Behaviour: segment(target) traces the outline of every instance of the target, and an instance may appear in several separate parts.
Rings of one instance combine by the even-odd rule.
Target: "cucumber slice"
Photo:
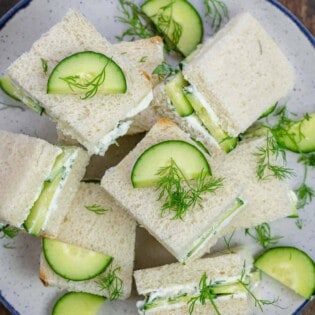
[[[166,84],[165,89],[166,93],[171,101],[176,110],[181,117],[183,117],[191,115],[194,111],[194,110],[190,103],[185,96],[183,90],[184,87],[188,86],[188,82],[184,80],[182,73],[177,73],[173,79]]]
[[[56,65],[49,77],[47,85],[47,94],[86,94],[98,85],[96,93],[109,94],[125,93],[127,88],[126,79],[122,69],[110,58],[103,54],[90,51],[86,51],[84,52],[79,52],[65,58]],[[65,80],[67,77],[67,83]]]
[[[62,184],[66,179],[72,164],[71,160],[73,160],[76,151],[70,148],[66,148],[64,152],[59,155],[56,160],[52,170],[49,176],[45,182],[41,193],[39,197],[34,204],[29,214],[24,223],[24,227],[27,232],[33,235],[37,235],[40,233],[50,207],[61,188]]]
[[[203,24],[200,16],[194,7],[186,0],[148,0],[141,6],[142,10],[154,23],[159,31],[163,33],[176,47],[178,51],[187,56],[196,49],[197,45],[201,42],[203,34]]]
[[[279,143],[283,144],[288,150],[299,153],[307,153],[315,151],[315,113],[312,113],[308,119],[304,118],[301,120],[292,123],[288,125],[284,132],[280,131],[279,133],[275,133],[274,135]]]
[[[267,274],[293,290],[308,300],[315,291],[315,266],[312,260],[305,252],[293,247],[277,247],[268,250],[256,259],[254,265]]]
[[[43,114],[44,110],[44,108],[40,106],[39,102],[34,100],[31,98],[25,95],[22,90],[14,86],[9,78],[10,77],[1,77],[0,80],[0,87],[7,95],[16,100],[22,102],[28,107],[32,110],[41,115]]]
[[[21,100],[17,94],[17,88],[13,85],[12,84],[10,78],[6,76],[0,78],[0,87],[3,91],[5,93],[12,98],[18,101],[22,101]]]
[[[223,150],[228,153],[233,150],[236,146],[238,142],[237,138],[232,137],[227,134],[218,124],[216,124],[202,105],[196,96],[192,93],[186,93],[186,97],[196,112],[196,113],[206,128],[215,139],[216,139]]]
[[[208,162],[202,152],[193,145],[185,141],[173,140],[169,140],[153,145],[143,152],[137,160],[133,167],[131,175],[131,180],[134,187],[145,187],[155,185],[159,179],[157,173],[161,167],[166,167],[172,158],[181,170],[187,179],[194,179],[203,172],[207,174],[211,175],[211,170]]]
[[[64,278],[69,280],[80,281],[91,279],[105,271],[112,261],[112,257],[90,250],[85,249],[80,247],[64,243],[59,241],[46,238],[43,238],[43,251],[46,261],[54,272]]]
[[[52,315],[96,315],[99,310],[106,299],[105,297],[94,295],[89,293],[77,292],[69,292],[58,299],[53,308]]]

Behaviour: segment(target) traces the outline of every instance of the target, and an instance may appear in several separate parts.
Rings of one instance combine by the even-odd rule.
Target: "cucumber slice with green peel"
[[[141,6],[142,10],[154,23],[159,31],[165,35],[177,49],[180,52],[185,56],[187,56],[196,49],[197,45],[201,42],[203,34],[203,24],[200,15],[192,5],[187,0],[148,0]]]
[[[89,293],[77,292],[68,292],[60,298],[57,301],[54,306],[52,311],[52,315],[96,315],[99,310],[106,299],[105,297],[94,295]]]
[[[183,117],[191,115],[194,111],[194,110],[190,103],[185,96],[183,89],[186,86],[188,86],[188,82],[183,77],[182,73],[177,73],[172,80],[167,83],[165,87],[165,89],[166,93],[171,101],[172,105],[173,105],[180,116]]]
[[[0,87],[7,95],[16,100],[22,102],[28,107],[32,110],[41,115],[43,114],[44,110],[44,108],[40,105],[38,101],[36,101],[29,97],[24,94],[21,89],[18,88],[13,85],[9,77],[1,77],[0,80]]]
[[[315,151],[315,113],[312,113],[308,118],[304,118],[298,121],[292,123],[282,130],[274,133],[274,135],[278,142],[285,146],[289,150],[299,153],[307,153]]]
[[[5,76],[0,78],[0,87],[3,91],[5,93],[12,98],[18,101],[22,101],[21,100],[17,94],[18,89],[13,85],[9,77]]]
[[[74,150],[69,148],[62,153],[58,156],[53,167],[51,172],[49,176],[45,182],[41,193],[39,197],[34,204],[29,214],[24,223],[24,227],[27,232],[33,235],[39,235],[44,223],[49,209],[56,194],[60,188],[61,184],[65,179],[71,165],[65,166],[65,165],[72,157]]]
[[[79,52],[65,58],[56,65],[49,77],[47,85],[47,94],[85,94],[85,98],[94,96],[96,93],[105,94],[114,94],[125,93],[127,89],[127,85],[125,76],[121,68],[110,58],[103,54],[91,51],[86,51],[82,52]]]
[[[93,251],[59,241],[46,238],[43,238],[43,251],[46,261],[54,272],[64,278],[69,280],[80,281],[91,279],[104,272],[111,263],[113,259],[112,257]]]
[[[259,269],[296,292],[297,293],[307,299],[308,299],[315,293],[315,265],[312,259],[304,252],[294,247],[276,247],[268,250],[256,259],[254,265]]]
[[[131,180],[134,188],[151,186],[155,185],[159,179],[157,173],[162,167],[166,167],[170,162],[172,158],[186,178],[190,180],[198,177],[202,172],[205,174],[211,175],[211,170],[207,160],[201,151],[195,146],[187,142],[178,140],[170,140],[155,144],[144,151],[138,158],[133,167],[131,174]]]
[[[238,142],[237,138],[232,137],[227,134],[218,124],[213,121],[209,114],[198,99],[193,93],[186,93],[186,97],[194,109],[196,113],[206,128],[210,133],[217,141],[223,150],[228,153],[236,147]]]

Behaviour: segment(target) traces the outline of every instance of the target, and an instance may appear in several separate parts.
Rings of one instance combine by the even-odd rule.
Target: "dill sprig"
[[[134,2],[123,0],[119,0],[119,10],[122,14],[122,16],[117,16],[117,20],[129,26],[128,29],[123,32],[121,36],[116,36],[117,39],[121,41],[125,39],[125,37],[129,37],[129,39],[133,40],[138,37],[141,38],[148,38],[153,36],[158,33],[156,28],[154,24],[148,16],[143,12],[141,8],[137,6]]]
[[[231,242],[233,237],[236,230],[234,229],[230,236],[227,239],[224,235],[224,242],[226,246],[228,251],[231,252],[232,252],[231,246]]]
[[[263,224],[257,226],[254,228],[255,234],[251,233],[249,228],[245,229],[245,235],[247,235],[253,238],[258,244],[265,249],[269,247],[269,246],[276,245],[278,241],[283,237],[279,236],[272,236],[271,233],[271,229],[269,224],[267,223],[261,223]]]
[[[84,207],[88,210],[92,212],[93,212],[98,215],[102,215],[110,209],[104,208],[100,205],[96,204],[92,204],[94,205],[85,205]]]
[[[7,224],[0,227],[0,239],[5,238],[12,238],[16,237],[20,230],[20,229],[17,228],[13,226]]]
[[[86,91],[85,95],[80,99],[84,100],[91,97],[95,96],[98,91],[99,87],[104,83],[106,76],[106,68],[110,62],[111,60],[109,59],[104,66],[100,72],[100,73],[90,80],[83,78],[79,75],[75,75],[64,77],[60,77],[60,79],[66,82],[71,90],[75,92],[75,88],[82,90],[86,90]]]
[[[204,5],[205,9],[205,16],[209,17],[211,26],[214,32],[215,32],[219,30],[222,24],[222,22],[229,19],[229,15],[227,6],[226,5],[223,1],[219,0],[203,0]]]
[[[158,170],[157,174],[159,178],[157,185],[157,189],[159,192],[158,200],[163,200],[164,202],[161,208],[161,212],[162,216],[172,213],[175,215],[171,219],[183,219],[189,209],[193,209],[197,205],[202,208],[202,199],[201,195],[204,193],[215,193],[217,189],[223,186],[223,179],[210,176],[203,170],[198,177],[194,180],[194,185],[187,179],[181,170],[173,159],[171,159],[169,165]]]
[[[46,60],[42,58],[41,59],[41,63],[43,71],[45,74],[48,72],[48,64],[47,60]]]
[[[192,315],[194,310],[195,304],[200,301],[201,305],[205,305],[207,301],[210,301],[211,305],[212,305],[214,310],[217,315],[221,315],[221,313],[218,308],[215,302],[216,297],[218,296],[213,292],[214,286],[211,281],[210,279],[208,283],[207,282],[207,277],[206,273],[204,273],[201,278],[199,284],[199,289],[200,293],[196,296],[191,298],[188,302],[189,306],[189,314]]]
[[[276,298],[272,300],[258,299],[252,291],[250,287],[250,277],[249,279],[246,275],[246,265],[244,260],[243,268],[241,274],[240,279],[238,279],[238,283],[242,285],[242,286],[247,292],[252,299],[253,297],[255,307],[259,307],[259,308],[263,313],[263,306],[266,305],[272,305],[281,308],[277,303],[279,300],[279,298]]]
[[[166,63],[167,62],[163,62],[157,66],[153,71],[152,74],[154,74],[158,75],[159,80],[165,80],[169,77],[175,74],[179,71],[178,69],[174,68]]]
[[[120,271],[121,267],[117,267],[115,268],[110,268],[109,272],[107,272],[104,276],[99,279],[98,280],[98,284],[101,290],[103,290],[107,291],[108,297],[110,301],[117,299],[122,295],[123,283],[122,279],[116,274],[116,273]]]
[[[253,154],[258,157],[257,164],[257,175],[259,180],[265,180],[271,178],[269,177],[274,177],[280,180],[283,180],[290,177],[294,175],[294,171],[291,169],[285,166],[286,160],[286,154],[285,149],[276,139],[269,129],[266,136],[266,145],[258,148],[258,151]],[[283,165],[279,165],[275,163],[280,156],[283,161]]]
[[[175,21],[173,17],[173,9],[174,1],[173,1],[168,4],[164,6],[159,9],[156,15],[152,16],[152,18],[155,17],[157,21],[156,24],[158,31],[163,34],[168,34],[169,37],[172,43],[172,44],[176,46],[179,42],[182,35],[182,25]]]
[[[302,182],[299,187],[294,190],[296,195],[298,199],[297,206],[298,210],[303,208],[308,204],[312,202],[313,197],[315,197],[315,190],[307,184],[307,181],[308,167],[315,167],[315,154],[310,154],[308,155],[301,155],[299,159],[298,158],[298,162],[304,165],[304,171],[303,178]]]

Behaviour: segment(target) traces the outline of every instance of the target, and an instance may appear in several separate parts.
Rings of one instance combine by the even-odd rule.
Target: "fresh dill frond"
[[[269,246],[276,245],[278,242],[282,237],[280,236],[272,236],[271,233],[271,229],[269,224],[267,223],[261,223],[263,224],[259,225],[254,228],[255,234],[251,233],[249,228],[245,229],[245,235],[247,235],[253,238],[259,245],[265,249],[269,247]]]
[[[130,1],[123,0],[119,0],[119,10],[123,15],[116,17],[118,21],[128,26],[128,28],[123,32],[121,36],[116,36],[117,39],[121,41],[128,37],[128,39],[133,40],[136,38],[148,38],[154,36],[158,34],[156,27],[149,17],[143,12],[141,8],[137,6],[134,2]]]
[[[258,157],[257,164],[257,171],[256,171],[258,179],[261,180],[269,179],[270,177],[274,177],[280,180],[283,180],[290,177],[294,175],[294,170],[291,169],[285,166],[286,162],[286,155],[285,148],[281,145],[278,142],[272,133],[268,129],[266,137],[266,145],[258,148],[258,151],[253,154]],[[279,158],[280,156],[283,160],[283,165],[278,165],[274,162]]]
[[[104,208],[101,206],[97,204],[92,204],[94,205],[85,205],[84,207],[88,210],[95,213],[95,214],[102,215],[110,209]]]
[[[224,239],[223,237],[226,246],[229,252],[232,252],[231,246],[231,242],[233,237],[236,230],[234,229],[233,231],[227,239],[224,235]]]
[[[117,268],[110,268],[108,272],[105,275],[98,279],[98,284],[100,288],[100,290],[104,290],[107,292],[107,296],[110,301],[117,299],[122,295],[123,286],[123,282],[121,278],[117,275],[117,272],[119,272],[121,268],[119,267],[115,267]]]
[[[227,6],[223,1],[219,0],[203,0],[204,5],[205,9],[205,16],[210,18],[210,23],[211,27],[215,33],[216,32],[220,29],[220,28],[223,22],[229,19],[229,14]]]
[[[299,230],[300,228],[300,231],[303,227],[303,222],[301,218],[298,218],[295,222],[295,223]]]
[[[41,63],[43,71],[45,74],[48,72],[48,64],[47,60],[46,60],[42,58],[41,59]]]
[[[306,166],[315,167],[315,153],[311,153],[313,154],[305,154],[300,156],[298,160],[298,162],[305,165]]]
[[[255,307],[259,307],[259,308],[263,313],[263,306],[266,305],[272,305],[276,307],[283,308],[277,304],[279,300],[279,298],[276,298],[272,300],[268,300],[262,299],[257,298],[255,294],[253,292],[250,287],[250,279],[246,279],[246,265],[244,260],[243,268],[241,274],[240,279],[238,279],[238,283],[245,289],[251,298],[253,298]]]
[[[201,305],[205,305],[207,301],[209,301],[213,307],[214,310],[217,315],[221,315],[221,313],[218,308],[215,302],[216,297],[218,296],[213,292],[214,286],[210,279],[208,283],[207,282],[208,277],[207,277],[206,273],[204,273],[201,278],[199,284],[199,295],[193,297],[188,301],[189,309],[189,314],[192,315],[195,307],[195,305],[198,301]]]
[[[313,163],[314,163],[313,159],[315,155],[313,154],[309,156],[304,155],[299,158],[298,162],[304,164],[304,171],[303,178],[302,182],[299,187],[294,190],[298,200],[297,203],[297,209],[301,209],[305,207],[308,204],[312,202],[313,197],[315,197],[315,190],[311,187],[307,185],[308,166],[310,166],[314,167]]]
[[[0,227],[0,239],[5,238],[11,238],[11,239],[17,236],[17,235],[20,231],[21,230],[13,226],[7,224]]]
[[[86,91],[85,95],[80,99],[84,100],[92,97],[95,96],[98,91],[100,87],[104,82],[106,77],[106,69],[111,60],[109,59],[106,63],[102,69],[99,74],[97,74],[94,78],[90,79],[83,78],[83,77],[79,75],[75,75],[64,77],[60,77],[61,80],[65,81],[71,90],[75,91],[75,89],[83,90],[87,90]]]
[[[157,185],[157,189],[159,192],[158,200],[163,200],[163,204],[161,208],[161,212],[162,216],[172,214],[174,214],[172,219],[183,219],[187,212],[187,211],[192,209],[197,205],[202,208],[202,193],[215,193],[217,189],[223,186],[223,179],[210,176],[203,170],[198,177],[192,182],[187,179],[181,170],[173,159],[171,159],[169,165],[158,170],[157,174],[159,178]]]
[[[153,71],[152,74],[154,74],[158,75],[159,80],[165,80],[169,77],[175,74],[179,71],[178,69],[174,68],[166,63],[167,62],[163,62],[157,66]]]

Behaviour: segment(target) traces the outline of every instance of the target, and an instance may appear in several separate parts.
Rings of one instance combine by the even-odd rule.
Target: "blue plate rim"
[[[301,31],[306,37],[309,41],[314,48],[315,46],[315,38],[302,22],[290,11],[284,6],[276,0],[265,0],[273,5],[283,13],[296,24]],[[32,0],[21,0],[8,11],[0,18],[0,31],[5,25],[19,10],[28,6]],[[10,311],[12,315],[21,315],[2,295],[1,290],[0,291],[0,302],[6,307],[8,311]],[[301,312],[311,300],[305,300],[298,308],[294,313],[294,315],[300,314]]]

